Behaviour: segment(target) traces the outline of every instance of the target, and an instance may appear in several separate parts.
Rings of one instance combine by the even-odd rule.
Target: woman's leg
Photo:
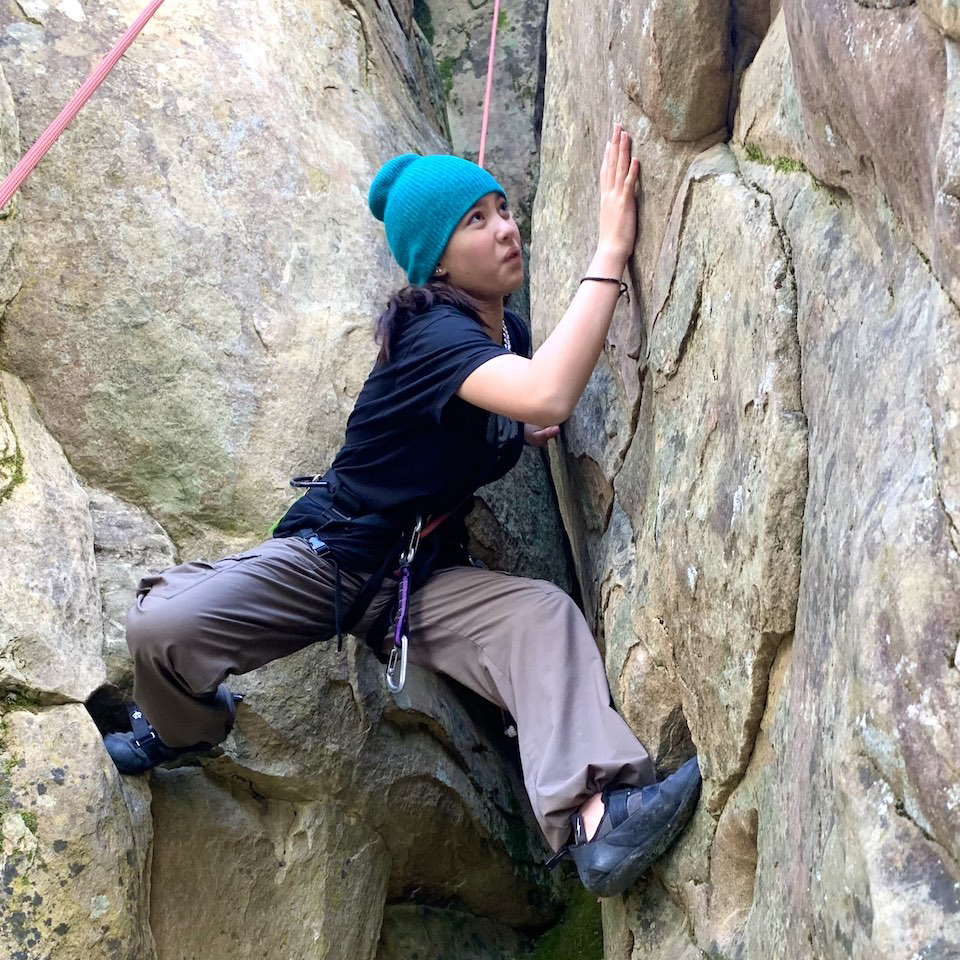
[[[438,571],[412,596],[410,610],[410,661],[450,676],[509,711],[516,721],[525,785],[535,813],[550,846],[557,851],[570,837],[570,815],[605,785],[615,782],[639,786],[656,782],[650,757],[610,702],[609,689],[597,645],[579,609],[565,592],[547,581],[516,577],[471,567],[454,567]],[[359,634],[375,613],[373,607],[358,627]]]
[[[243,553],[211,563],[186,563],[142,580],[127,619],[127,640],[135,665],[134,699],[167,746],[178,747],[222,741],[229,730],[230,712],[224,703],[213,698],[218,686],[228,675],[244,673],[314,642],[329,639],[334,631],[334,569],[331,560],[321,558],[300,538],[276,538]],[[364,578],[341,569],[341,616],[345,615]]]

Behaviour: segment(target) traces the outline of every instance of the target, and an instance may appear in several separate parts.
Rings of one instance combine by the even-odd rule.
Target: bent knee
[[[174,650],[196,636],[196,619],[190,610],[168,598],[154,597],[147,593],[138,596],[136,601],[128,611],[126,621],[126,641],[134,660],[144,659],[169,661]]]

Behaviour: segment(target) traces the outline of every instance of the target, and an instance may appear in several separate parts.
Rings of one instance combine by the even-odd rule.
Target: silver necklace
[[[504,320],[502,320],[503,346],[510,352],[512,352],[512,347],[510,337]]]

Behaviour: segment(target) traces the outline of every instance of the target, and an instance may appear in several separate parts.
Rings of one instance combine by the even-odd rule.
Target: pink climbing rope
[[[484,164],[485,145],[488,122],[489,110],[492,87],[493,70],[497,28],[499,16],[500,0],[494,0],[493,24],[492,22],[490,45],[482,121],[482,126],[479,150],[478,165],[482,168]]]
[[[0,185],[0,212],[50,148],[99,86],[164,1],[160,0],[151,0],[147,7],[130,26],[110,52],[100,63],[57,117],[18,162]]]

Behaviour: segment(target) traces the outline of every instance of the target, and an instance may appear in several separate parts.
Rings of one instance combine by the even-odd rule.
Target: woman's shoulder
[[[458,342],[462,338],[465,331],[470,332],[482,330],[477,321],[464,311],[453,305],[447,304],[437,304],[418,315],[409,317],[404,325],[397,347],[411,345],[415,343],[442,341]]]

